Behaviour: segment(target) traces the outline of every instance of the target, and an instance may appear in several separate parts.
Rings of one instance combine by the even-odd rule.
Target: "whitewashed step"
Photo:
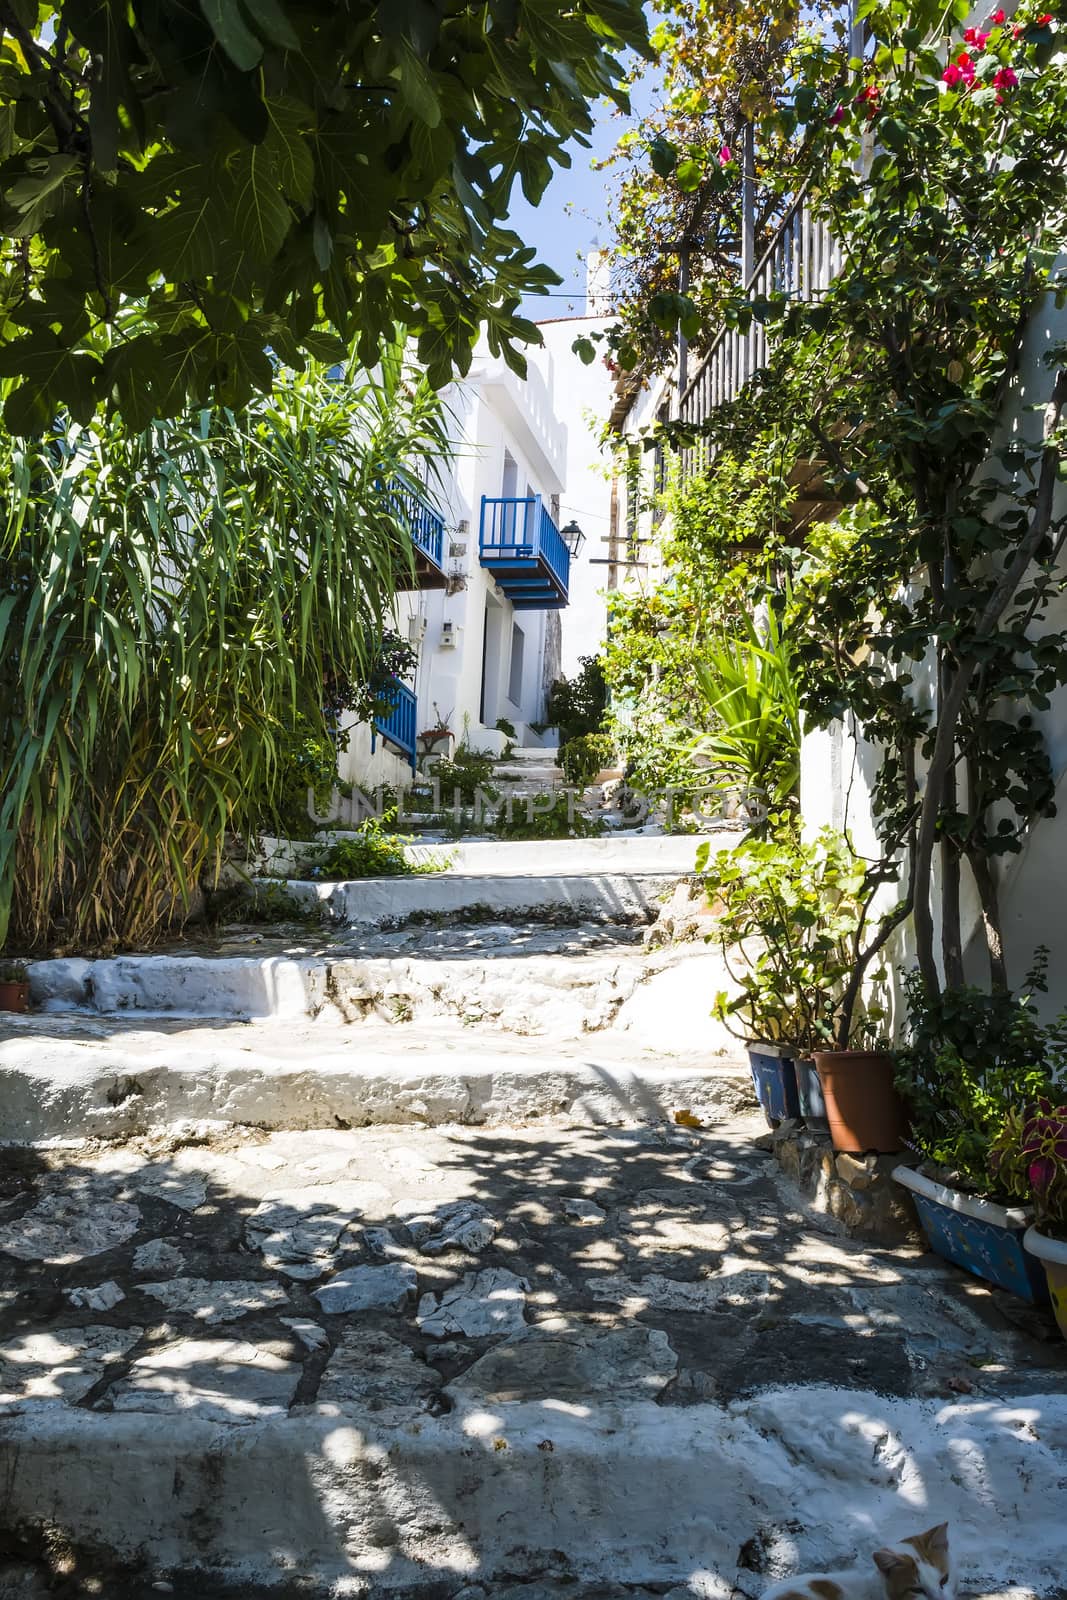
[[[704,1051],[689,1061],[649,1063],[647,1049],[628,1048],[628,1041],[599,1035],[582,1048],[517,1038],[505,1049],[462,1028],[369,1031],[294,1024],[167,1026],[148,1018],[116,1021],[55,1016],[20,1019],[0,1042],[0,1140],[22,1144],[68,1137],[121,1138],[192,1123],[248,1125],[269,1129],[306,1129],[398,1124],[436,1127],[454,1124],[495,1126],[544,1118],[599,1125],[671,1123],[681,1110],[708,1124],[755,1106],[747,1064]]]

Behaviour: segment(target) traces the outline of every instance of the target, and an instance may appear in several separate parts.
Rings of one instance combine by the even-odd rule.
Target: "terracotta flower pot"
[[[901,1147],[906,1126],[904,1108],[894,1086],[894,1059],[888,1053],[854,1050],[815,1053],[815,1062],[823,1094],[832,1143],[837,1151],[852,1153],[896,1153]]]
[[[1,981],[0,986],[0,1011],[20,1013],[25,1013],[29,1011],[30,991],[29,983],[24,981]]]

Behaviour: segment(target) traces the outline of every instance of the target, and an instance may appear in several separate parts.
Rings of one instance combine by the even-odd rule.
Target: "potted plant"
[[[0,1011],[23,1013],[28,1012],[30,997],[29,971],[25,964],[18,961],[0,960]]]
[[[812,1057],[835,1041],[840,1000],[852,972],[851,939],[858,913],[857,893],[864,877],[845,840],[828,828],[811,840],[803,839],[794,815],[780,812],[768,818],[766,832],[748,837],[734,849],[712,853],[710,843],[700,846],[697,862],[718,915],[714,934],[734,989],[717,994],[713,1013],[746,1042],[756,1094],[771,1123],[802,1115],[809,1123],[826,1125],[823,1091]]]
[[[1040,1263],[1060,1330],[1067,1339],[1067,1104],[1056,1104],[1052,1098],[1042,1097],[1025,1113],[1012,1112],[991,1151],[991,1172],[1014,1196],[1029,1203],[1034,1219],[1022,1238],[1027,1257]]]
[[[1045,1025],[1038,1014],[1033,994],[1044,987],[1045,952],[1040,952],[1023,991],[947,989],[932,997],[917,972],[905,979],[910,1042],[898,1052],[898,1083],[910,1102],[913,1149],[924,1158],[918,1170],[897,1169],[894,1178],[911,1191],[928,1241],[938,1254],[982,1278],[1031,1301],[1046,1298],[1042,1270],[1024,1249],[1024,1236],[1033,1219],[1032,1211],[1011,1202],[1030,1198],[1008,1156],[1024,1108],[1042,1099],[1059,1067],[1067,1061],[1067,1016]]]

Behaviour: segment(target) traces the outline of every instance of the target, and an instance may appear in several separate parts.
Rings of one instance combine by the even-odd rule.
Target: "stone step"
[[[459,1025],[407,1029],[399,1036],[394,1028],[337,1029],[317,1024],[188,1026],[138,1020],[54,1016],[17,1019],[0,1044],[0,1141],[27,1143],[69,1137],[120,1138],[193,1121],[277,1129],[327,1129],[393,1123],[432,1127],[446,1124],[497,1125],[551,1117],[587,1124],[670,1123],[680,1111],[709,1123],[754,1105],[747,1063],[706,1050],[699,1055],[651,1065],[640,1037],[598,1035],[586,1045],[550,1045],[534,1039],[511,1039],[505,1049]]]
[[[532,852],[525,872],[517,867],[499,874],[446,872],[418,876],[337,881],[284,880],[285,890],[298,905],[340,926],[397,928],[416,920],[459,917],[484,922],[535,920],[566,922],[593,920],[608,923],[646,923],[654,921],[677,881],[677,871],[606,869],[602,872],[543,870]]]
[[[643,953],[639,929],[618,930],[629,937],[609,937],[606,930],[550,929],[555,948],[546,950],[546,930],[531,933],[500,925],[473,929],[427,930],[416,940],[401,934],[368,939],[372,951],[336,949],[324,954],[209,955],[192,953],[44,960],[30,964],[31,1001],[46,1013],[81,1010],[104,1014],[139,1013],[187,1018],[285,1021],[323,1016],[353,1024],[373,1017],[397,1023],[448,1015],[472,1024],[487,1019],[524,1033],[574,1036],[606,1026],[618,1008],[661,958]],[[398,943],[396,954],[372,953],[390,937]]]
[[[8,1171],[0,1227],[0,1450],[6,1548],[40,1557],[44,1592],[80,1591],[137,1598],[169,1587],[182,1600],[218,1595],[364,1596],[366,1600],[547,1600],[599,1583],[604,1600],[650,1585],[678,1600],[751,1592],[792,1570],[839,1568],[883,1542],[947,1518],[964,1591],[1056,1594],[1067,1566],[1067,1523],[1059,1510],[1067,1463],[1067,1346],[1042,1342],[997,1317],[989,1290],[925,1256],[868,1250],[801,1215],[744,1121],[708,1130],[552,1127],[206,1135],[48,1150]]]

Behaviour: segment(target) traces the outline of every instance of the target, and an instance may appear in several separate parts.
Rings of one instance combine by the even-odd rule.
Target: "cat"
[[[803,1574],[774,1584],[763,1592],[761,1600],[919,1600],[955,1600],[957,1580],[950,1558],[947,1522],[926,1531],[875,1551],[871,1571],[857,1569],[819,1574]]]

